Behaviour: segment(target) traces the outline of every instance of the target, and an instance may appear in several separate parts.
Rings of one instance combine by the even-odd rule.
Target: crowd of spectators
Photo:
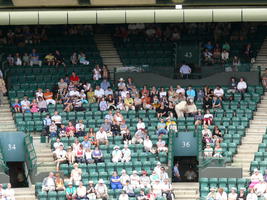
[[[3,186],[3,184],[0,184],[0,195],[1,199],[8,200],[15,200],[15,192],[10,183],[8,183],[7,186],[8,187],[4,189]]]
[[[109,198],[108,193],[108,189],[117,190],[122,190],[118,200],[127,200],[131,197],[135,197],[139,200],[144,200],[155,199],[158,197],[164,197],[169,200],[174,200],[174,195],[171,183],[167,173],[159,161],[151,174],[150,177],[144,169],[141,173],[134,170],[132,174],[128,174],[124,169],[118,174],[115,170],[109,180],[110,181],[104,181],[101,177],[97,182],[91,181],[86,182],[87,188],[82,181],[82,171],[77,163],[74,162],[70,177],[62,178],[58,172],[55,176],[53,172],[50,172],[48,177],[44,178],[42,185],[42,190],[46,192],[51,191],[66,191],[66,199],[99,199],[99,198],[107,200]],[[65,187],[64,182],[68,182],[67,187]],[[138,193],[134,192],[138,190]]]

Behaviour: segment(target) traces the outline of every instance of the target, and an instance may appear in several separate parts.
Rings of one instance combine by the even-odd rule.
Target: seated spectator
[[[21,102],[21,109],[23,113],[28,112],[30,112],[30,104],[31,106],[29,99],[28,101],[28,97],[26,96],[24,96],[23,100]]]
[[[64,101],[63,106],[64,104],[64,112],[71,112],[73,108],[73,106],[74,98],[72,97],[67,97]]]
[[[216,194],[216,198],[215,199],[227,200],[227,196],[226,191],[225,193],[223,188],[218,188],[218,190]]]
[[[96,184],[95,189],[97,198],[99,199],[100,198],[103,200],[108,200],[108,191],[107,187],[104,183],[103,179],[100,179],[98,182],[98,184]]]
[[[14,110],[14,112],[18,113],[21,112],[21,104],[20,104],[18,99],[15,99],[15,101],[12,105],[12,106]]]
[[[130,182],[133,188],[136,189],[136,188],[140,188],[140,177],[138,175],[136,170],[134,170],[132,175],[130,177]]]
[[[14,64],[17,66],[21,66],[22,65],[22,61],[20,56],[19,53],[16,53],[14,59]]]
[[[36,49],[33,49],[31,54],[30,55],[30,64],[31,66],[36,65],[37,65],[41,66],[42,64],[42,62],[40,58],[38,52],[37,54]]]
[[[159,105],[161,105],[156,109],[157,115],[158,118],[167,117],[167,109],[162,101]]]
[[[77,163],[83,163],[84,162],[85,152],[85,151],[82,144],[80,144],[76,152],[75,159]]]
[[[145,189],[146,188],[150,189],[151,188],[150,179],[147,175],[147,173],[144,169],[142,172],[142,176],[140,176],[140,188]]]
[[[181,78],[186,79],[188,79],[190,74],[191,74],[191,70],[192,71],[190,67],[188,66],[190,65],[188,65],[184,63],[183,65],[182,63],[182,67],[181,65],[179,72],[180,70],[180,74]]]
[[[119,200],[128,200],[129,198],[129,197],[126,191],[124,190],[122,190],[120,195],[119,196]]]
[[[74,111],[78,112],[81,111],[85,111],[85,108],[81,105],[83,104],[81,98],[78,96],[74,96],[73,105],[73,107]]]
[[[203,122],[203,116],[201,110],[199,109],[197,113],[194,117],[195,123],[194,122],[195,126],[196,128],[197,126],[202,124]]]
[[[203,108],[206,112],[207,109],[211,109],[212,107],[212,100],[209,96],[205,96],[203,102]]]
[[[150,139],[151,138],[147,135],[143,142],[144,147],[145,151],[150,152],[152,152],[153,143],[152,142]]]
[[[236,188],[232,187],[231,190],[230,194],[229,192],[228,195],[228,200],[236,200],[237,198]]]
[[[247,84],[242,77],[241,79],[240,77],[240,80],[237,85],[237,90],[241,93],[245,93],[247,89]]]
[[[93,80],[100,80],[102,77],[102,70],[99,65],[98,66],[97,64],[93,70]]]
[[[162,196],[162,184],[161,184],[159,179],[157,179],[152,185],[153,191],[156,196],[156,198],[158,198]]]
[[[116,189],[122,189],[122,185],[120,181],[120,175],[119,177],[116,171],[114,171],[110,179],[110,183],[111,189],[115,190]]]
[[[132,144],[138,144],[136,143],[141,144],[142,144],[145,137],[146,137],[147,131],[146,129],[143,130],[139,129],[141,130],[137,130],[133,138],[132,139]]]
[[[78,77],[75,72],[72,72],[72,75],[70,76],[70,80],[74,85],[78,85],[78,84],[80,81],[79,75]]]
[[[245,200],[246,198],[245,188],[240,188],[239,195],[238,193],[237,199]]]
[[[186,94],[187,98],[195,100],[193,99],[196,97],[196,93],[194,89],[193,89],[191,85],[190,85],[186,91]]]
[[[160,122],[158,122],[157,127],[157,134],[160,135],[164,135],[168,134],[168,132],[166,128],[166,122],[165,124],[163,117],[162,119],[161,117]]]
[[[266,190],[267,183],[262,179],[263,180],[259,180],[261,181],[253,187],[255,188],[253,188],[255,193],[258,197],[262,197],[266,198],[267,197]]]
[[[56,103],[56,102],[53,98],[53,93],[49,90],[51,89],[46,89],[46,92],[44,94],[44,98],[46,101],[47,105],[51,104],[55,105]]]
[[[214,90],[214,96],[218,97],[218,98],[222,99],[224,95],[224,90],[220,87],[222,86],[217,85],[215,89]]]
[[[29,53],[24,53],[23,58],[22,56],[23,66],[27,66],[30,65],[30,58],[28,54]]]
[[[125,133],[123,133],[122,137],[123,135],[123,142],[124,144],[128,144],[128,145],[132,143],[132,137],[130,132],[128,128]]]
[[[113,123],[119,126],[121,125],[122,121],[124,121],[124,117],[123,116],[120,112],[119,110],[116,110],[114,115],[113,118]]]
[[[43,99],[43,90],[40,88],[38,88],[35,94],[37,101],[39,97],[42,97]]]
[[[143,109],[145,110],[149,110],[152,109],[152,104],[151,106],[152,101],[151,103],[151,97],[149,97],[147,93],[144,93],[144,95],[141,99],[143,105]]]
[[[213,56],[213,55],[208,49],[204,49],[203,54],[203,61],[205,65],[210,65],[214,63]]]
[[[187,101],[181,101],[180,103],[176,104],[175,109],[176,114],[177,118],[184,118],[184,113],[186,112],[187,106]]]
[[[263,176],[259,171],[258,169],[254,169],[253,173],[251,177],[251,181],[249,187],[250,188],[254,188],[254,186],[258,184],[262,179],[263,181]]]
[[[58,111],[55,111],[53,116],[51,118],[52,122],[53,120],[59,129],[60,128],[62,120],[61,116],[59,115]]]
[[[177,132],[178,130],[178,128],[175,120],[174,120],[169,117],[167,117],[166,120],[167,131]]]
[[[92,157],[92,152],[90,148],[86,148],[84,154],[84,158],[86,163],[89,164],[95,163],[94,162],[94,161]]]
[[[99,146],[96,146],[92,153],[92,158],[93,158],[95,163],[103,162],[103,155],[102,151],[97,147]]]
[[[13,66],[14,64],[14,58],[10,53],[6,59],[7,59],[7,62],[9,66]]]
[[[96,191],[95,190],[93,181],[89,181],[88,184],[87,193],[87,197],[89,200],[94,199],[96,199]]]
[[[104,97],[104,93],[105,93],[103,89],[99,87],[101,86],[97,85],[94,91],[95,99],[96,97],[97,102],[101,102],[99,101],[103,98],[101,97]]]
[[[223,154],[222,149],[219,143],[217,144],[216,145],[214,149],[214,153],[213,157],[222,158],[223,157],[222,152]]]
[[[131,184],[129,179],[128,181],[127,179],[126,183],[127,184],[123,186],[123,190],[125,193],[125,195],[126,193],[128,197],[135,197],[134,189]]]
[[[73,65],[77,65],[78,63],[78,56],[76,52],[73,52],[73,53],[70,58],[71,64]]]
[[[206,113],[203,118],[203,125],[209,125],[210,126],[212,124],[213,120],[213,114],[211,114],[209,110],[206,110]]]
[[[76,132],[76,136],[79,137],[83,137],[85,134],[85,125],[83,124],[83,120],[79,120],[79,121],[75,126]]]
[[[229,52],[227,52],[224,48],[221,54],[221,57],[222,63],[227,63],[229,60]]]
[[[194,182],[197,178],[197,174],[196,173],[192,168],[191,166],[185,173],[184,176],[185,176],[187,181],[192,182]]]
[[[230,88],[226,91],[229,93],[235,93],[237,90],[237,83],[236,78],[232,77],[231,78],[231,82],[230,80],[231,83]]]
[[[86,149],[89,149],[91,148],[91,142],[88,137],[89,136],[85,136],[83,142],[81,143],[86,151]]]
[[[222,103],[221,99],[216,96],[214,96],[212,102],[212,108],[215,109],[220,108],[218,109],[222,108]]]
[[[212,157],[213,155],[213,149],[209,143],[205,146],[207,147],[204,149],[204,156],[207,157]]]
[[[47,106],[47,102],[41,97],[38,97],[38,104],[39,112],[42,112],[40,113],[44,112],[48,112]]]
[[[232,70],[233,72],[237,72],[238,71],[238,67],[241,65],[240,60],[237,56],[234,56],[232,62]]]
[[[50,172],[48,177],[44,178],[43,182],[42,183],[42,191],[47,192],[51,191],[55,191],[55,180],[54,173],[52,172]]]
[[[130,181],[130,177],[129,176],[126,172],[127,171],[123,169],[121,172],[120,181],[123,187],[124,185],[125,187],[126,183],[127,180]]]
[[[75,152],[74,152],[72,147],[70,145],[67,150],[67,152],[66,156],[68,164],[72,165],[73,163],[74,165],[75,159]]]
[[[97,145],[96,136],[96,135],[93,128],[90,128],[88,133],[87,134],[88,140],[89,140],[91,144],[96,146]]]
[[[67,137],[73,137],[75,134],[76,130],[71,121],[70,122],[69,120],[68,125],[66,128],[66,133]]]
[[[108,141],[107,134],[101,126],[99,129],[100,130],[96,132],[96,137],[97,145],[103,144],[108,145]]]
[[[125,97],[124,102],[126,111],[131,110],[135,110],[134,102],[133,97],[132,99],[129,93],[126,95],[126,99]]]
[[[80,181],[78,188],[77,186],[76,194],[76,196],[77,194],[76,199],[79,200],[87,199],[87,191],[85,186],[84,186],[82,181]]]
[[[109,108],[108,102],[106,101],[104,97],[102,97],[99,103],[99,110],[102,111],[107,111]]]
[[[78,169],[78,163],[74,163],[73,165],[74,169],[72,169],[70,177],[70,181],[74,183],[75,185],[79,185],[80,182],[82,178],[82,171],[79,167]]]
[[[168,152],[168,147],[166,147],[166,143],[163,139],[162,141],[162,136],[159,136],[158,138],[157,147],[157,151],[160,152]]]
[[[125,144],[124,147],[121,152],[122,152],[122,157],[121,161],[124,162],[129,162],[131,159],[131,150],[129,149],[127,144]]]
[[[78,55],[78,57],[79,63],[85,65],[89,65],[90,63],[87,59],[85,54],[82,52]]]
[[[112,153],[112,162],[116,163],[121,161],[122,157],[123,156],[119,146],[115,145],[117,146],[114,146]]]
[[[100,83],[100,89],[101,87],[104,91],[109,90],[107,89],[111,87],[111,86],[110,82],[106,79],[102,79],[104,80]]]
[[[93,90],[93,88],[89,88],[89,89],[87,93],[87,99],[89,103],[95,103],[96,102],[96,98],[95,93]]]
[[[253,188],[251,188],[250,187],[249,192],[246,197],[247,200],[258,200],[258,198],[256,194],[255,193]]]
[[[3,199],[8,200],[15,200],[15,192],[13,188],[12,189],[10,182],[9,184],[8,182],[7,187],[4,191],[5,192],[1,192],[4,190],[1,191],[1,188],[0,190],[0,194],[2,194]],[[0,187],[2,187],[2,183],[1,185]]]
[[[66,189],[66,199],[69,200],[75,200],[76,198],[76,192],[77,188],[73,186],[72,182],[70,182],[69,181],[68,186]]]
[[[107,101],[109,111],[110,110],[115,110],[116,108],[115,101],[112,94],[106,95],[107,97],[106,101]]]
[[[197,112],[197,108],[195,104],[193,99],[189,98],[187,101],[187,108],[185,112],[186,117],[194,117]]]
[[[55,58],[55,64],[56,66],[63,65],[65,68],[66,65],[64,59],[64,58],[58,50],[56,50],[54,54]]]
[[[176,198],[175,197],[174,195],[172,186],[168,178],[166,178],[162,181],[164,182],[161,184],[162,189],[162,193],[163,197],[164,197],[168,200],[172,200]]]
[[[52,121],[49,114],[48,113],[43,121],[44,131],[43,129],[44,133],[42,133],[46,136],[49,136],[50,132],[49,133],[49,128],[52,123]]]
[[[152,185],[157,181],[155,180],[159,180],[159,176],[155,170],[153,170],[151,175],[150,176],[151,185]]]
[[[50,138],[55,137],[57,137],[58,133],[57,132],[57,127],[54,121],[53,120],[50,126],[49,125],[49,130],[50,136],[49,134]]]
[[[65,163],[67,160],[67,153],[64,149],[63,143],[61,146],[60,144],[58,151],[56,151],[56,156],[55,154],[56,158],[56,161],[55,159],[56,165],[56,170],[59,171],[59,167],[61,163]]]
[[[66,128],[64,124],[61,124],[59,129],[58,134],[60,138],[65,137],[67,137],[66,130]]]
[[[56,177],[55,180],[55,190],[58,191],[64,191],[65,190],[64,181],[60,176],[60,175],[58,172],[55,177]]]
[[[51,53],[50,53],[46,55],[44,59],[45,59],[45,63],[49,66],[52,66],[50,65],[54,66],[55,64],[55,56]]]
[[[216,188],[215,187],[211,187],[210,190],[210,191],[207,196],[206,199],[207,200],[215,200],[216,196]]]

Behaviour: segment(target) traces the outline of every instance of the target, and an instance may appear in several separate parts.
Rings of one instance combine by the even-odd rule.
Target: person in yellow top
[[[125,109],[128,111],[130,109],[135,110],[134,101],[132,97],[131,99],[129,92],[126,96],[125,100],[124,98]]]
[[[52,65],[52,66],[55,65],[55,56],[51,53],[50,53],[46,55],[44,59],[45,59],[45,61],[49,66]]]

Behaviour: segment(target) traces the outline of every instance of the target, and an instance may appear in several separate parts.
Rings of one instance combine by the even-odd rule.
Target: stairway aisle
[[[256,71],[258,70],[258,66],[261,66],[261,72],[263,72],[267,66],[267,38],[265,38],[265,39],[258,54],[257,55],[255,63],[253,64],[252,71]]]
[[[36,199],[35,194],[35,190],[34,186],[30,186],[32,187],[24,188],[14,188],[15,192],[15,199],[18,200],[34,200]]]
[[[250,126],[246,131],[246,135],[242,140],[242,145],[239,146],[237,150],[237,154],[234,156],[233,160],[232,167],[242,167],[243,169],[243,177],[245,178],[249,178],[250,174],[250,164],[254,159],[254,153],[258,151],[258,147],[259,145],[262,141],[263,136],[265,133],[267,126],[267,93],[266,91],[264,95],[262,98],[261,103],[257,105],[257,110],[254,114],[254,118],[250,122]]]
[[[3,105],[0,106],[0,132],[13,132],[17,131],[15,123],[12,116],[12,111],[11,113],[9,102],[7,97],[4,97]]]
[[[121,67],[123,66],[117,51],[113,44],[112,37],[110,34],[95,34],[95,40],[97,47],[100,52],[100,56],[102,57],[103,61],[103,63],[107,65],[110,71],[114,70],[114,68]]]
[[[189,182],[190,183],[182,182],[180,183],[173,183],[172,185],[174,190],[175,198],[175,199],[180,200],[198,200],[199,198],[199,183],[195,183]]]
[[[37,158],[37,164],[38,166],[37,173],[46,172],[47,172],[47,174],[52,171],[56,171],[56,166],[54,161],[53,158],[52,152],[50,147],[50,143],[41,143],[40,140],[40,136],[34,136],[33,139],[33,143]]]

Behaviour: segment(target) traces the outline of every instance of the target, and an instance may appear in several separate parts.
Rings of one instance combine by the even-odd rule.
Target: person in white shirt
[[[265,180],[260,180],[260,182],[253,187],[255,188],[253,188],[256,195],[259,196],[263,196],[265,193],[267,188],[267,184],[263,181]]]
[[[79,167],[78,169],[78,163],[74,163],[73,165],[74,169],[72,169],[70,179],[71,183],[72,181],[75,185],[79,185],[79,184],[82,178],[82,171]]]
[[[229,59],[229,52],[224,49],[221,54],[222,63],[226,63]]]
[[[80,96],[80,92],[78,91],[77,91],[76,87],[75,87],[70,90],[72,91],[69,91],[69,96],[72,97],[76,96],[79,97]]]
[[[168,178],[165,178],[162,183],[161,186],[163,197],[165,197],[167,199],[175,199],[174,197],[173,190],[172,186]]]
[[[76,131],[76,135],[80,136],[81,137],[85,135],[85,125],[83,124],[83,120],[79,120],[79,124],[78,122],[75,126]]]
[[[10,183],[8,183],[7,186],[7,188],[4,192],[4,199],[7,200],[15,200],[15,193],[14,188],[13,190]]]
[[[156,180],[152,185],[153,190],[156,195],[156,197],[161,197],[162,195],[162,183],[161,185],[160,180]]]
[[[240,80],[237,85],[237,88],[239,92],[244,93],[245,93],[247,88],[247,84],[242,77],[241,79],[240,77]]]
[[[108,141],[107,134],[104,130],[103,127],[100,127],[99,131],[96,132],[96,139],[98,144],[104,144],[108,145]]]
[[[131,159],[131,150],[129,149],[127,144],[125,144],[124,147],[124,149],[122,149],[122,156],[123,154],[121,161],[124,162],[129,162]]]
[[[58,111],[55,111],[53,117],[52,115],[51,120],[55,122],[55,123],[58,127],[59,129],[62,121],[62,119],[61,117],[58,113]]]
[[[117,200],[129,200],[129,197],[127,193],[126,195],[126,191],[122,190],[120,196],[119,194],[119,199]]]
[[[218,193],[217,191],[215,200],[227,200],[227,194],[225,193],[223,188],[218,188]]]
[[[26,95],[23,100],[21,102],[21,108],[23,113],[26,112],[30,111],[30,104],[31,106],[29,99],[28,101],[28,97]]]
[[[59,149],[56,153],[56,161],[55,159],[56,166],[56,170],[59,171],[59,167],[61,163],[65,162],[67,159],[67,153],[64,149],[63,145],[61,145],[60,144]]]
[[[137,130],[144,130],[145,128],[145,124],[142,119],[143,118],[139,118],[137,125],[136,124]]]
[[[38,88],[37,92],[35,93],[37,101],[38,101],[38,98],[41,97],[43,98],[43,92],[41,88]]]
[[[55,149],[60,148],[58,147],[62,145],[64,148],[64,144],[60,141],[60,138],[57,138],[55,143],[53,145],[54,150]]]
[[[258,200],[258,198],[256,194],[255,195],[254,191],[252,187],[250,190],[250,193],[247,194],[246,200]]]
[[[122,159],[122,153],[119,146],[115,145],[117,146],[114,146],[114,149],[112,153],[112,162],[116,163],[121,161]]]
[[[94,93],[97,99],[100,100],[104,95],[104,90],[102,88],[101,89],[99,85],[97,85],[95,90]]]
[[[142,176],[140,176],[140,186],[142,189],[147,188],[149,188],[150,190],[151,186],[150,179],[147,175],[147,172],[146,171],[142,171]]]
[[[121,172],[122,174],[120,177],[120,181],[123,186],[127,185],[126,184],[127,179],[129,181],[130,181],[130,177],[129,176],[126,172],[127,171],[123,169]]]
[[[79,186],[76,191],[77,199],[87,199],[87,195],[86,197],[87,191],[85,186],[83,186],[83,182],[81,182],[80,181]]]
[[[145,151],[150,152],[151,152],[153,145],[152,141],[151,141],[149,136],[146,136],[146,137],[143,142],[144,147]]]
[[[176,92],[177,94],[182,93],[180,94],[185,94],[185,90],[183,88],[182,89],[180,85],[177,85],[176,88]]]
[[[237,196],[238,194],[236,192],[236,188],[232,187],[231,190],[231,191],[228,195],[228,200],[237,200]]]
[[[190,67],[186,64],[184,64],[180,67],[180,71],[179,69],[181,77],[184,78],[188,79],[190,74],[191,74],[191,70],[192,71]]]
[[[42,191],[48,192],[49,191],[55,191],[55,180],[54,173],[52,172],[50,172],[48,177],[44,178],[42,185]]]
[[[220,87],[222,86],[217,85],[219,86],[216,86],[215,90],[214,88],[214,95],[221,99],[224,95],[224,90]]]
[[[161,168],[161,163],[159,162],[157,162],[157,164],[154,169],[154,170],[158,176],[160,176]]]
[[[260,173],[258,169],[254,169],[254,171],[251,177],[251,182],[249,186],[249,188],[254,188],[254,186],[260,182],[262,179],[263,181],[263,177],[262,173]]]
[[[134,170],[132,175],[130,177],[131,185],[132,185],[134,189],[139,188],[140,188],[140,177],[138,175],[136,170]]]
[[[104,181],[105,180],[101,179],[98,181],[98,185],[97,183],[95,187],[97,198],[98,199],[107,200],[108,198],[108,191],[107,187],[104,183]]]
[[[164,180],[169,178],[168,175],[168,174],[163,166],[162,168],[161,166],[161,170],[159,176],[161,182],[165,181]]]

